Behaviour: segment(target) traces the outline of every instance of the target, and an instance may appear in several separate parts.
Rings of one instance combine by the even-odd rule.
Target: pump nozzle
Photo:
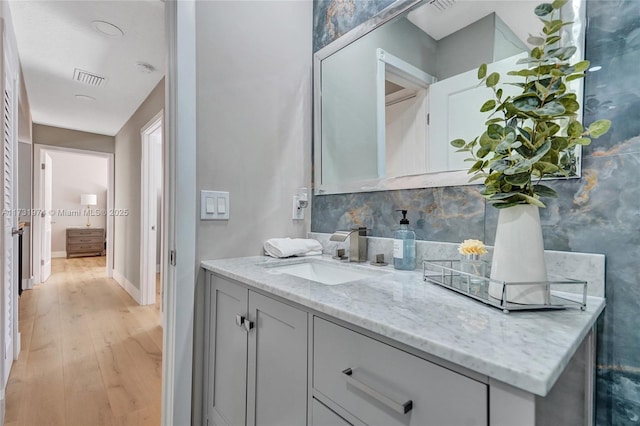
[[[396,209],[396,211],[402,212],[403,216],[403,217],[400,222],[401,225],[404,224],[408,225],[409,224],[409,220],[406,217],[408,210],[400,209]]]

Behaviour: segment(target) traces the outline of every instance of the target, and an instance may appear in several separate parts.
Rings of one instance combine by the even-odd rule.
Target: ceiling
[[[165,74],[164,2],[158,0],[118,1],[10,0],[10,8],[15,29],[19,54],[34,123],[115,136]],[[98,87],[73,79],[75,69],[105,77],[103,84]],[[123,31],[121,36],[106,35],[93,28],[97,25],[119,34],[115,28],[94,21],[108,22]],[[150,72],[138,63],[150,64],[155,69]]]
[[[525,42],[530,34],[537,35],[541,32],[542,25],[533,12],[536,6],[542,2],[538,0],[519,0],[515,1],[501,0],[435,0],[409,13],[409,20],[437,41],[467,26],[490,14],[495,12],[502,20],[516,35],[521,40]]]

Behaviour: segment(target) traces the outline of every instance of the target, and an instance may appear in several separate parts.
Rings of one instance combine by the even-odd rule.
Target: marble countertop
[[[508,314],[433,284],[423,282],[420,267],[415,271],[397,271],[392,266],[380,267],[350,264],[344,267],[375,269],[379,273],[375,277],[332,286],[285,274],[270,266],[299,262],[302,258],[278,259],[257,256],[240,258],[203,261],[200,267],[225,277],[230,278],[389,338],[489,377],[541,396],[546,396],[605,307],[604,298],[588,297],[586,310],[573,309],[544,311],[514,311]],[[324,255],[313,257],[313,261],[341,263]]]

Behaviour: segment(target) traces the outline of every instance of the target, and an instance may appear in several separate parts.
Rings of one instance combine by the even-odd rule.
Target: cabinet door
[[[249,347],[247,425],[254,426],[301,426],[307,424],[307,364],[308,354],[307,313],[298,309],[251,291],[249,291],[249,305],[250,319],[254,326],[249,333]]]
[[[209,322],[209,360],[208,395],[207,399],[209,419],[217,426],[244,426],[246,418],[246,398],[247,334],[243,324],[237,324],[236,315],[246,316],[248,301],[248,290],[219,277],[211,275]]]
[[[330,409],[320,402],[314,398],[313,400],[312,413],[312,426],[352,426],[352,425]]]

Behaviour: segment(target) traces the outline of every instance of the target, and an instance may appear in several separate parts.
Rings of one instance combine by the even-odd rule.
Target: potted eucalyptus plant
[[[484,179],[484,187],[481,193],[491,205],[500,209],[491,272],[492,280],[504,282],[547,282],[544,251],[538,208],[545,207],[541,198],[558,196],[554,189],[540,183],[544,177],[561,176],[570,168],[575,145],[589,145],[592,138],[597,138],[607,132],[611,124],[609,120],[597,120],[585,129],[578,116],[580,104],[575,93],[569,91],[567,82],[585,77],[584,73],[589,67],[589,61],[570,62],[577,49],[571,45],[561,45],[561,30],[572,23],[560,19],[560,9],[569,0],[556,0],[551,3],[541,4],[533,10],[543,24],[541,35],[529,37],[528,43],[533,46],[527,57],[517,61],[522,68],[506,73],[518,82],[502,83],[500,73],[490,71],[485,63],[478,68],[479,83],[491,89],[494,95],[481,106],[480,111],[489,113],[485,132],[471,141],[456,139],[450,143],[460,152],[468,153],[473,164],[468,172],[473,175],[470,181]],[[511,286],[504,292],[503,286],[491,283],[489,292],[491,296],[515,303],[548,304],[546,286],[536,285]],[[519,94],[506,96],[503,84],[515,86]]]

